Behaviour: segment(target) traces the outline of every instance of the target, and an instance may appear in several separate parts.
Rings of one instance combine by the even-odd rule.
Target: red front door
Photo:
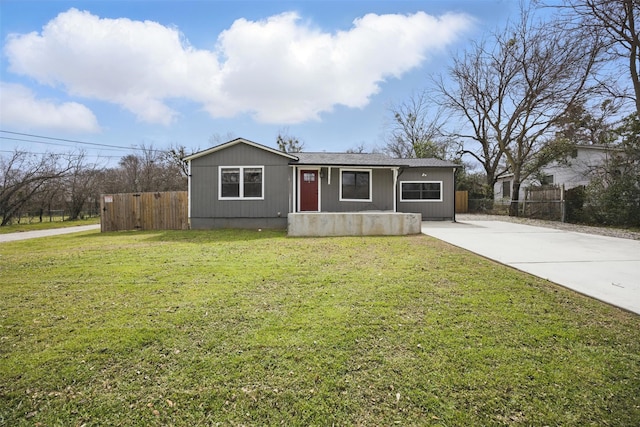
[[[300,181],[300,211],[318,211],[319,179],[319,175],[317,170],[300,170],[299,183]]]

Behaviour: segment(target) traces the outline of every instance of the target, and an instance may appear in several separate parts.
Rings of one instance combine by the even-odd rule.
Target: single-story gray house
[[[241,138],[184,157],[189,169],[189,202],[188,211],[191,229],[223,228],[286,228],[288,213],[363,212],[370,211],[420,213],[423,220],[455,220],[455,171],[458,165],[437,159],[395,159],[382,154],[306,152],[287,153]]]

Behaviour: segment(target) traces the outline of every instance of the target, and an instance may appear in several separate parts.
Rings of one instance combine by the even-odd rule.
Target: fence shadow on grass
[[[174,230],[133,232],[136,233],[148,233],[149,237],[145,240],[151,241],[164,242],[176,242],[200,244],[222,242],[246,241],[286,237],[286,230],[275,229],[277,230],[267,229],[260,231],[256,230],[234,229],[217,229],[215,230]]]
[[[232,229],[220,229],[216,230],[146,230],[134,231],[130,230],[124,231],[99,232],[95,233],[76,235],[77,238],[88,239],[96,239],[111,236],[129,236],[144,235],[148,236],[143,240],[162,242],[181,242],[198,244],[218,242],[245,241],[265,239],[282,237],[286,237],[286,230],[274,229],[276,230],[268,229],[260,231],[256,230]]]

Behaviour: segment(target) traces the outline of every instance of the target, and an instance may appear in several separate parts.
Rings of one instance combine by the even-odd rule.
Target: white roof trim
[[[233,146],[242,143],[268,152],[295,160],[298,160],[295,156],[251,141],[242,138],[238,138],[233,140],[199,152],[187,156],[182,159],[184,161],[190,161],[210,154]]]

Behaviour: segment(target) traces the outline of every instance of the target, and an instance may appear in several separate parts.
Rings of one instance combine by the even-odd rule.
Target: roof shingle
[[[408,167],[459,167],[456,164],[451,162],[432,158],[410,159],[401,159],[393,158],[383,154],[375,153],[338,153],[316,152],[301,152],[299,153],[291,153],[299,159],[293,160],[289,164],[324,166],[349,166]]]

